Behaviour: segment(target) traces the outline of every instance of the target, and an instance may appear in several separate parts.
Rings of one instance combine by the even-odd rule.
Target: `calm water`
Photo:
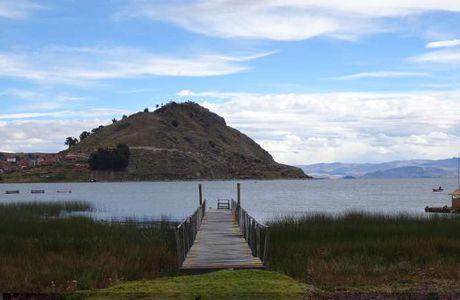
[[[425,206],[442,206],[451,204],[448,194],[457,187],[457,179],[391,179],[385,180],[373,179],[371,180],[284,180],[262,181],[252,180],[240,181],[242,188],[242,205],[257,218],[265,219],[277,216],[300,214],[307,212],[319,212],[340,213],[349,210],[360,210],[372,212],[389,212],[423,213]],[[209,207],[216,207],[216,198],[236,198],[236,181],[196,181],[194,182],[141,182],[119,183],[13,184],[0,184],[0,202],[45,201],[81,200],[92,202],[97,210],[95,217],[105,219],[130,217],[143,218],[154,218],[167,217],[179,220],[192,212],[198,206],[198,183],[202,183],[204,195]],[[444,186],[444,192],[434,194],[431,189],[440,185]],[[46,194],[31,194],[30,189],[44,189]],[[5,190],[20,190],[20,194],[5,194]],[[57,194],[56,190],[71,190],[72,194]]]

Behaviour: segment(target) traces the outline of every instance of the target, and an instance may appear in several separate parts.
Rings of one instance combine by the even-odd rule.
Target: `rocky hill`
[[[242,179],[246,178],[263,179],[288,178],[309,178],[298,168],[280,164],[274,161],[271,155],[251,139],[237,130],[227,126],[223,118],[196,103],[191,102],[179,104],[172,102],[152,112],[141,112],[122,119],[108,126],[102,127],[69,150],[70,155],[87,156],[100,147],[114,147],[118,144],[125,144],[129,146],[131,153],[127,170],[120,172],[95,172],[96,180],[169,180],[196,179]]]

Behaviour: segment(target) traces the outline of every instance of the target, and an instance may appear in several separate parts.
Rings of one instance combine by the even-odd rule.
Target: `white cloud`
[[[41,6],[31,1],[25,0],[0,0],[0,18],[17,19],[24,19],[34,12],[43,8]]]
[[[71,110],[63,110],[61,111],[39,112],[24,112],[18,113],[0,114],[0,120],[17,120],[26,119],[41,118],[45,117],[50,118],[70,118],[75,117],[75,111]],[[88,109],[80,113],[86,117],[84,118],[98,117],[119,115],[123,113],[123,110],[113,109],[108,109],[98,108],[96,109]]]
[[[460,45],[460,39],[450,39],[452,40],[447,40],[431,42],[427,44],[426,45],[427,48],[446,48],[458,46]]]
[[[416,62],[428,63],[451,64],[455,64],[460,63],[460,49],[450,49],[446,50],[442,50],[429,52],[421,55],[410,58],[411,61]]]
[[[10,111],[16,112],[31,111],[38,112],[61,109],[74,109],[89,100],[94,100],[93,97],[70,95],[66,93],[54,93],[49,91],[45,88],[37,91],[24,89],[10,89],[0,92],[0,100],[7,99],[14,100],[14,106],[10,107]]]
[[[363,34],[390,30],[384,22],[391,18],[401,17],[433,10],[442,11],[460,12],[460,2],[449,0],[392,0],[380,1],[358,0],[331,0],[327,1],[309,0],[288,0],[242,1],[234,0],[224,1],[202,0],[159,2],[139,0],[130,2],[118,13],[117,18],[130,17],[143,17],[159,21],[169,22],[190,31],[212,36],[227,38],[244,38],[282,40],[302,40],[317,36],[325,36],[348,39],[353,39]]]
[[[217,96],[221,101],[198,100],[205,106],[224,117],[229,125],[238,129],[252,137],[273,155],[280,162],[293,164],[340,161],[383,161],[401,159],[426,158],[440,158],[451,157],[460,146],[460,135],[457,130],[460,126],[460,101],[460,91],[444,92],[367,93],[344,92],[340,93],[296,94],[264,94],[200,92],[187,91],[184,96],[199,99],[213,99]]]
[[[113,48],[61,48],[55,47],[29,53],[0,53],[0,76],[9,77],[17,77],[42,82],[74,84],[80,84],[91,81],[154,76],[182,76],[199,77],[224,75],[242,72],[250,68],[242,63],[272,54],[272,52],[234,55],[222,54],[208,54],[190,55],[186,57],[178,57],[161,55],[144,51],[138,49],[117,47]]]
[[[78,137],[83,130],[89,130],[98,126],[104,122],[97,120],[81,121],[67,120],[28,120],[26,121],[19,120],[15,121],[0,122],[0,139],[3,143],[0,143],[0,152],[53,152],[65,150],[64,141],[67,136],[73,136]]]
[[[85,130],[90,130],[101,125],[109,124],[114,116],[120,116],[125,112],[117,109],[96,108],[80,110],[77,115],[75,111],[69,110],[47,112],[28,112],[4,114],[0,114],[0,152],[57,152],[65,149],[63,142],[67,136],[71,136],[78,137],[81,132]]]
[[[413,72],[391,71],[378,71],[376,72],[364,72],[347,75],[336,77],[330,78],[332,79],[343,80],[351,80],[369,78],[384,78],[407,77],[426,77],[430,75],[426,73],[417,72]]]

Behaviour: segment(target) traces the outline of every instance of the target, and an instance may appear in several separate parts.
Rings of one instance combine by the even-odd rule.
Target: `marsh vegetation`
[[[22,203],[0,204],[0,291],[43,292],[58,292],[106,287],[121,281],[156,277],[175,273],[176,261],[173,236],[170,222],[145,222],[141,224],[133,220],[124,222],[99,222],[83,216],[72,216],[71,212],[79,212],[91,210],[91,206],[84,202]]]
[[[272,241],[270,247],[270,265],[273,269],[284,273],[304,282],[328,289],[343,286],[363,287],[370,286],[409,286],[413,287],[427,285],[433,288],[438,284],[456,286],[460,278],[460,218],[437,216],[431,217],[408,215],[384,215],[350,212],[337,217],[321,214],[308,215],[298,218],[286,218],[277,220],[271,223]]]

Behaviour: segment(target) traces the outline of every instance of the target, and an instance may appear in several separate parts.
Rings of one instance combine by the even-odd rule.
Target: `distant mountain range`
[[[300,165],[299,167],[308,174],[318,178],[343,178],[347,179],[352,178],[448,178],[457,176],[457,158],[437,160],[418,160],[396,161],[381,163],[338,163],[323,163],[308,165]]]

